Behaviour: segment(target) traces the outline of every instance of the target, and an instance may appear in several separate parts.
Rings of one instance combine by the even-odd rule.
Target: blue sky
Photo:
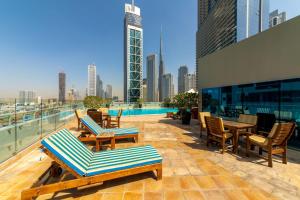
[[[87,65],[94,62],[97,66],[97,70],[105,84],[113,84],[113,94],[122,96],[123,80],[123,34],[124,4],[131,1],[117,0],[0,0],[0,97],[16,97],[19,90],[35,90],[39,96],[47,97],[58,97],[58,72],[64,70],[67,75],[67,89],[73,85],[83,93],[87,85]],[[197,0],[136,0],[136,4],[141,8],[144,28],[144,60],[149,53],[158,53],[159,47],[159,37],[161,24],[163,26],[164,46],[164,54],[167,72],[171,72],[174,76],[175,89],[177,86],[177,70],[180,65],[187,64],[191,72],[195,72],[195,36],[197,20]],[[287,11],[288,19],[300,15],[300,0],[271,0],[271,10],[278,8],[283,11]],[[144,71],[146,70],[144,63]]]

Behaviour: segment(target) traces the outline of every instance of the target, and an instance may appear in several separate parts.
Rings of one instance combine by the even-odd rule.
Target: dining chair
[[[109,127],[106,128],[120,128],[120,121],[123,111],[121,108],[118,112],[118,114],[115,118],[109,117],[108,121]]]
[[[272,155],[275,154],[282,154],[282,162],[287,165],[287,143],[289,139],[293,133],[295,129],[295,123],[291,122],[287,123],[276,123],[274,124],[272,129],[268,135],[267,137],[262,137],[264,136],[248,133],[247,136],[247,142],[246,155],[249,156],[250,146],[254,145],[259,147],[259,154],[262,154],[262,150],[263,150],[267,151],[268,155],[267,159],[268,161],[268,166],[271,167],[273,166],[272,161]]]
[[[211,141],[215,141],[219,143],[220,143],[222,149],[221,153],[223,154],[225,150],[225,147],[226,141],[231,140],[231,141],[233,145],[234,141],[233,134],[228,131],[225,131],[222,118],[217,117],[213,117],[205,116],[205,120],[207,128],[207,146],[209,146],[209,144]]]
[[[198,118],[200,125],[200,136],[201,138],[203,133],[201,132],[206,131],[207,133],[207,126],[205,120],[205,116],[206,116],[210,117],[211,115],[211,113],[209,112],[198,112]]]

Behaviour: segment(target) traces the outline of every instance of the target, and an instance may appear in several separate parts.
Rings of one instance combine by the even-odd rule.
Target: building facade
[[[160,46],[159,63],[159,67],[158,84],[159,101],[160,102],[162,102],[164,100],[163,95],[163,77],[165,73],[165,69],[163,57],[162,48],[162,34],[161,32],[160,39]]]
[[[162,92],[162,96],[163,102],[166,98],[170,98],[170,99],[174,97],[174,89],[173,78],[172,74],[168,73],[169,74],[164,74],[162,80],[162,87],[163,85]]]
[[[198,0],[198,29],[196,35],[196,65],[198,70],[198,59],[215,52],[216,51],[224,48],[234,43],[238,42],[269,28],[269,0],[202,0]]]
[[[66,97],[66,74],[64,72],[60,72],[58,76],[59,80],[59,102],[65,103]]]
[[[184,93],[186,91],[185,86],[185,77],[188,73],[188,67],[184,65],[185,66],[180,66],[180,68],[178,70],[178,93]]]
[[[100,77],[100,75],[97,75],[96,88],[97,92],[96,90],[96,96],[101,97],[99,98],[103,98],[104,97],[103,92],[104,94],[103,87],[103,83]]]
[[[186,74],[184,77],[184,85],[185,87],[184,92],[187,92],[192,89],[196,91],[196,74]]]
[[[88,96],[95,96],[97,95],[97,91],[95,90],[97,90],[96,79],[96,66],[95,64],[91,64],[89,65],[88,66]]]
[[[19,94],[19,103],[24,104],[22,105],[27,105],[33,103],[35,103],[37,99],[36,97],[36,93],[33,91],[20,91]]]
[[[298,127],[295,133],[289,141],[289,145],[300,149],[300,137],[299,133],[300,117],[300,62],[299,58],[300,46],[297,42],[300,34],[300,16],[279,25],[248,39],[212,54],[199,59],[199,75],[198,85],[200,86],[199,95],[201,95],[200,102],[200,110],[208,111],[216,115],[227,117],[238,117],[239,113],[251,114],[266,113],[274,115],[278,121],[291,121],[296,122]]]
[[[143,77],[143,36],[142,19],[140,11],[140,7],[135,6],[133,2],[132,4],[125,4],[125,8],[124,31],[124,102],[137,102],[137,100],[143,97],[143,92],[142,88],[143,80],[142,75]]]
[[[269,24],[270,28],[282,23],[286,21],[286,12],[281,12],[280,14],[278,10],[274,10],[276,11],[271,12],[269,18]]]
[[[109,85],[109,83],[106,87],[105,95],[107,99],[112,99],[112,85]]]
[[[152,55],[147,56],[147,101],[150,102],[157,102],[158,100],[158,75],[157,70],[158,72],[157,61],[157,56],[156,54],[152,54]],[[144,93],[146,93],[145,91],[144,89]]]

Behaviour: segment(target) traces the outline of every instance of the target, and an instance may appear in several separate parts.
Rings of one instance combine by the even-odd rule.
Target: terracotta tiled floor
[[[122,123],[123,127],[135,126],[139,128],[141,133],[139,143],[135,144],[127,141],[122,141],[115,147],[120,148],[132,146],[150,144],[157,148],[159,152],[163,157],[163,179],[160,181],[156,181],[154,174],[151,172],[106,182],[102,185],[86,188],[74,189],[52,194],[39,196],[38,199],[92,199],[123,200],[128,199],[133,200],[138,199],[151,200],[161,199],[170,200],[182,199],[189,200],[198,200],[205,199],[214,200],[223,199],[242,200],[252,199],[256,200],[271,199],[299,199],[300,170],[297,162],[285,165],[275,161],[273,169],[268,168],[264,162],[258,162],[259,158],[255,157],[249,159],[243,158],[243,151],[239,157],[228,152],[221,156],[216,147],[207,148],[205,144],[205,139],[198,140],[198,126],[196,122],[193,122],[192,126],[184,126],[180,125],[179,121],[175,121],[166,119],[162,116],[145,116],[141,117],[131,117],[123,118]],[[30,187],[47,168],[51,162],[49,158],[37,149],[36,149],[11,165],[0,173],[0,199],[19,199],[21,191]],[[71,123],[69,126],[73,132],[77,123]],[[280,183],[286,187],[278,187],[279,191],[274,184]],[[70,174],[65,178],[73,178]],[[57,181],[52,178],[51,182]],[[255,176],[255,169],[258,173]],[[283,175],[275,175],[281,173]]]

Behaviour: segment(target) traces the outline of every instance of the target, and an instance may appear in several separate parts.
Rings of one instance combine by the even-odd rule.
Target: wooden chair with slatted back
[[[222,118],[205,116],[205,120],[207,128],[207,147],[211,141],[215,141],[221,144],[222,151],[220,152],[223,154],[225,150],[225,145],[227,140],[231,140],[231,141],[233,145],[233,136],[229,131],[225,131]]]
[[[202,137],[203,131],[206,131],[207,133],[207,126],[205,120],[205,116],[206,116],[210,117],[211,115],[211,113],[209,112],[198,112],[198,118],[200,125],[200,137]]]
[[[120,121],[123,111],[121,108],[118,112],[118,114],[115,118],[111,118],[110,116],[109,120],[109,127],[107,128],[120,128]]]
[[[255,145],[262,149],[263,150],[267,151],[268,155],[267,159],[268,161],[268,166],[271,167],[273,166],[272,161],[272,155],[275,154],[282,154],[282,162],[287,165],[287,143],[289,139],[293,133],[295,129],[296,124],[291,122],[288,123],[275,123],[271,131],[267,137],[265,137],[258,135],[251,135],[251,133],[247,133],[247,149],[246,153],[248,157],[249,155],[250,145]]]

